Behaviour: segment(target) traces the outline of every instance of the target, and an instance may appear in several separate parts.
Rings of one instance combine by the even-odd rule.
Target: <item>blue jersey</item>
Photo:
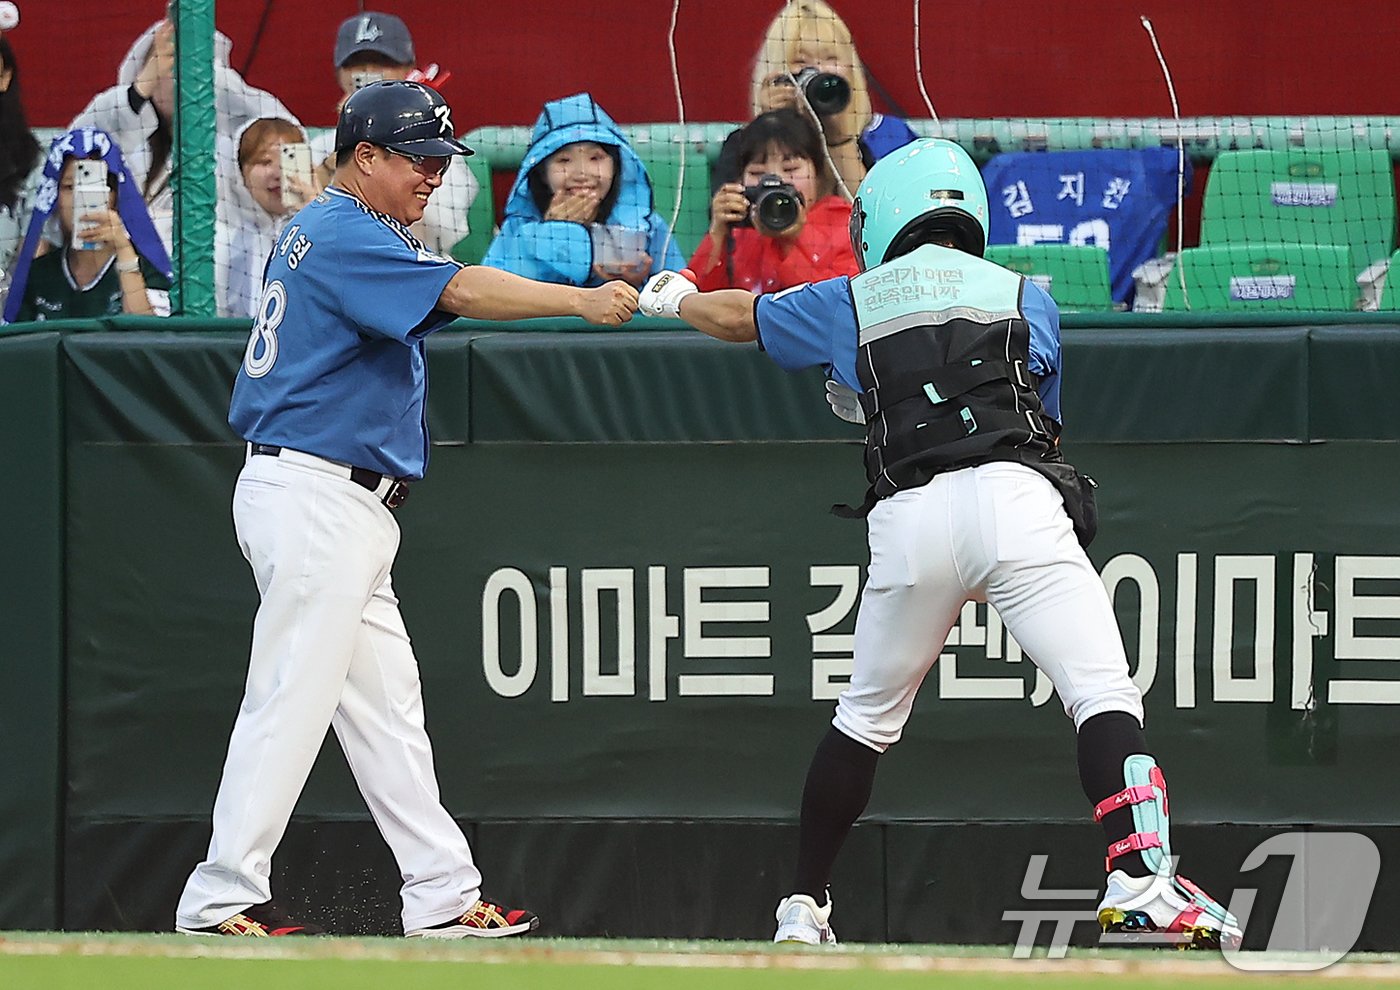
[[[856,373],[858,326],[848,277],[841,276],[759,297],[755,310],[759,344],[779,366],[791,371],[820,365],[836,381],[859,392],[863,391]],[[1021,306],[1030,330],[1029,369],[1039,377],[1038,391],[1046,415],[1060,422],[1060,333],[1058,308],[1047,293],[1032,282],[1024,281]]]
[[[228,423],[247,441],[291,448],[399,478],[421,478],[427,462],[425,335],[450,323],[456,317],[435,307],[440,294],[462,265],[428,251],[402,224],[370,209],[346,191],[331,186],[290,220],[267,262],[261,303],[234,389]]]

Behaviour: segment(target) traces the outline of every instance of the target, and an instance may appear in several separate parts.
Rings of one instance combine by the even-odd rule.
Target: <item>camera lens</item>
[[[755,204],[754,212],[757,224],[771,232],[782,232],[795,224],[799,216],[800,208],[796,197],[783,189],[765,190]]]
[[[799,74],[798,78],[808,102],[819,116],[827,116],[841,112],[850,104],[851,92],[849,83],[839,75],[817,71],[809,67]]]

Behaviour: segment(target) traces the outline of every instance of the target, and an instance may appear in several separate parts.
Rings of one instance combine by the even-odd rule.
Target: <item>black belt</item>
[[[389,509],[396,509],[405,502],[409,494],[409,486],[407,482],[367,469],[351,466],[341,465],[347,467],[351,481],[371,492],[377,494],[380,487],[386,480],[392,482],[380,499]],[[250,448],[252,454],[276,457],[282,453],[283,447],[257,443],[251,443]]]

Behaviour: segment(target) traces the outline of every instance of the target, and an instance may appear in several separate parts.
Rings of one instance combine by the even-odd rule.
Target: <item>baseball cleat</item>
[[[177,925],[176,931],[185,935],[206,936],[276,937],[285,936],[319,936],[327,934],[321,927],[292,919],[282,908],[272,901],[251,906],[216,925],[202,928],[189,928]]]
[[[1106,892],[1098,910],[1098,918],[1104,933],[1100,946],[1129,946],[1174,947],[1180,949],[1237,949],[1243,935],[1234,916],[1190,881],[1182,877],[1133,877],[1117,869],[1109,874]]]
[[[460,939],[474,937],[499,937],[529,933],[539,927],[539,918],[528,910],[506,908],[481,898],[466,912],[460,916],[435,925],[411,930],[405,933],[407,937],[449,939]]]
[[[813,898],[805,894],[792,894],[782,900],[776,910],[777,929],[774,938],[774,943],[797,943],[811,945],[835,946],[838,942],[829,922],[832,905],[829,895],[825,905],[819,907]]]

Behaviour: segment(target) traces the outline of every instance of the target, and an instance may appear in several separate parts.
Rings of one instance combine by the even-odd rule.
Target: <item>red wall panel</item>
[[[1038,0],[944,0],[923,3],[922,53],[926,84],[938,112],[945,116],[1169,116],[1165,84],[1138,14],[1152,14],[1186,115],[1263,114],[1400,114],[1400,75],[1392,67],[1400,42],[1400,6],[1390,0],[1188,0],[1156,5],[1149,0],[1082,0],[1057,5]],[[414,33],[421,63],[437,61],[454,74],[444,88],[460,125],[531,122],[544,100],[587,88],[621,121],[675,120],[676,111],[666,39],[673,5],[665,0],[472,0],[382,0],[369,6],[399,12]],[[115,82],[117,64],[132,39],[164,9],[150,0],[117,5],[107,0],[20,0],[23,20],[11,37],[22,64],[29,115],[35,125],[62,126],[95,92]],[[350,0],[221,0],[217,25],[234,40],[233,65],[247,68],[249,80],[280,95],[309,124],[330,124],[337,94],[330,62],[335,26],[361,7]],[[680,0],[676,45],[688,119],[735,119],[745,114],[748,67],[763,27],[781,0]],[[913,0],[839,0],[873,76],[907,114],[926,117],[914,74]]]

